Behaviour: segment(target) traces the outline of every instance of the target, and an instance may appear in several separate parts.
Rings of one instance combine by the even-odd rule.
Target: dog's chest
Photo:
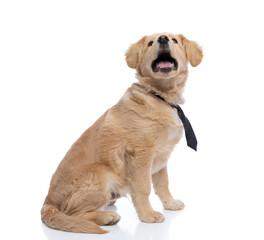
[[[165,124],[158,134],[158,140],[156,146],[156,150],[154,154],[153,162],[152,167],[152,174],[158,171],[167,165],[167,162],[170,155],[175,145],[178,143],[182,136],[183,130],[183,126],[182,122],[179,117],[178,114],[177,110],[173,108],[171,108],[171,118],[168,124]]]
[[[175,141],[177,139],[181,138],[183,130],[183,124],[180,118],[179,117],[177,109],[173,108],[170,110],[172,111],[173,123],[174,124],[170,124],[167,129],[168,134],[168,138],[167,140],[169,144],[171,141]]]

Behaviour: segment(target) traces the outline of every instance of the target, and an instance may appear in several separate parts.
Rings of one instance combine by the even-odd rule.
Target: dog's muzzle
[[[176,60],[177,59],[172,58],[170,54],[170,50],[168,48],[160,47],[160,50],[158,54],[158,58],[154,60],[152,64],[152,68],[153,72],[161,72],[168,73],[172,71],[176,71],[178,68],[178,64]]]

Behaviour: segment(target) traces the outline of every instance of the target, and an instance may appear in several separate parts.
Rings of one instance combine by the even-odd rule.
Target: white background
[[[26,1],[1,0],[0,5],[0,159],[1,196],[0,203],[1,239],[142,239],[146,240],[155,239],[264,239],[264,205],[263,106],[264,102],[263,91],[263,64],[264,44],[263,25],[264,19],[262,1],[233,1],[229,0],[215,1],[145,1],[141,0],[125,1],[55,1]],[[163,224],[146,224],[139,221],[129,197],[119,200],[113,209],[121,215],[121,220],[117,226],[104,227],[112,232],[104,236],[66,233],[49,229],[42,224],[40,218],[40,209],[48,190],[50,179],[60,161],[73,142],[101,115],[110,107],[116,103],[130,85],[136,81],[133,70],[126,66],[124,55],[127,48],[143,36],[159,32],[181,33],[203,46],[204,56],[202,64],[196,68],[189,68],[190,72],[184,95],[186,102],[183,107],[195,130],[199,143],[197,153],[186,147],[184,138],[177,147],[169,160],[170,187],[175,198],[183,200],[187,208],[179,212],[163,211],[160,202],[153,193],[150,199],[154,208],[163,212],[166,218]]]

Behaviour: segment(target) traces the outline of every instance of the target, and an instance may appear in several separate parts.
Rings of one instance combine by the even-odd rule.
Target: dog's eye
[[[175,44],[177,44],[178,43],[176,39],[174,38],[172,39]]]
[[[148,47],[152,46],[153,45],[153,41],[151,41],[148,43]]]

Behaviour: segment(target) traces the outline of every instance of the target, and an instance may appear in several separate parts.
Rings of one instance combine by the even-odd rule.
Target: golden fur
[[[154,91],[164,98],[168,103],[179,104],[183,103],[182,93],[188,74],[187,65],[189,61],[192,66],[199,65],[203,57],[201,48],[194,42],[187,39],[182,35],[176,35],[165,33],[169,40],[169,47],[172,57],[178,61],[178,70],[167,73],[152,71],[151,64],[157,57],[159,46],[157,40],[161,34],[156,34],[144,37],[136,43],[130,46],[126,54],[126,59],[128,66],[137,70],[137,77],[139,81],[131,86],[117,104],[108,110],[89,128],[83,134],[72,146],[59,165],[51,180],[49,191],[42,208],[41,213],[42,221],[49,227],[65,231],[91,233],[107,233],[98,225],[105,225],[114,224],[119,221],[120,217],[116,212],[95,211],[106,205],[114,203],[117,198],[130,194],[138,215],[143,222],[161,222],[165,219],[162,214],[153,210],[149,201],[152,181],[156,194],[160,197],[165,209],[174,210],[184,209],[184,204],[178,200],[174,200],[168,188],[167,161],[174,147],[179,141],[182,135],[183,127],[176,110],[149,92]],[[177,40],[177,44],[173,42],[172,38]],[[152,46],[147,45],[152,40]]]

